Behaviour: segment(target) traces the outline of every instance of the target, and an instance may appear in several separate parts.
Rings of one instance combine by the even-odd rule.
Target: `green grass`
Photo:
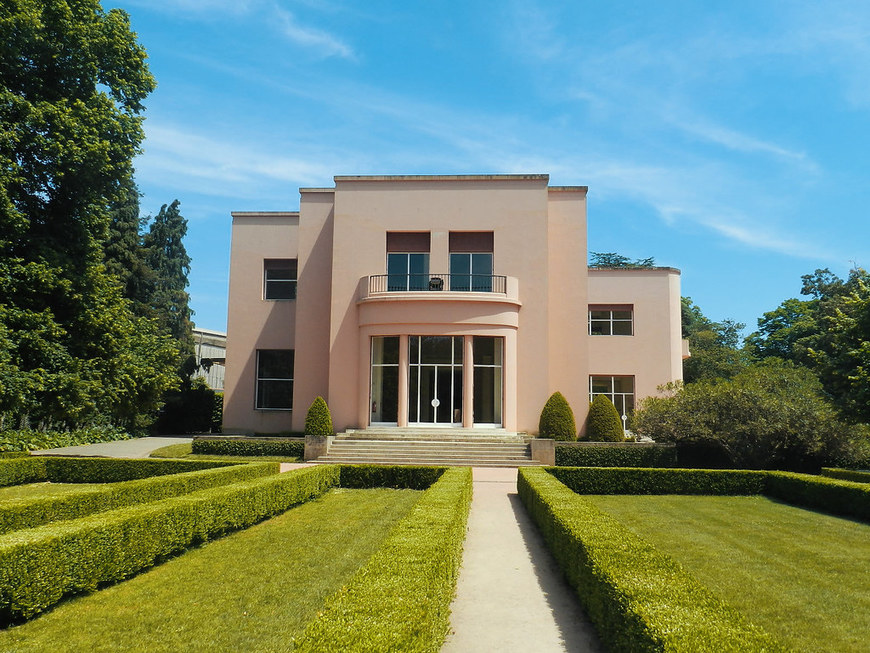
[[[210,454],[192,454],[192,443],[176,444],[161,447],[151,452],[150,457],[159,458],[170,458],[194,460],[216,460],[228,462],[298,462],[299,458],[291,456],[233,456]]]
[[[870,637],[870,574],[866,573],[870,552],[870,525],[799,508],[759,496],[587,496],[596,506],[616,517],[630,529],[684,566],[696,578],[753,621],[793,649],[803,651],[865,651]]]
[[[105,484],[95,483],[62,483],[40,482],[4,487],[0,487],[0,502],[19,499],[33,499],[85,492],[89,492],[95,489],[105,487]]]
[[[126,650],[171,651],[286,651],[291,638],[319,613],[326,598],[338,591],[379,547],[392,527],[410,510],[421,494],[412,490],[371,489],[367,490],[337,490],[253,527],[202,546],[134,578],[91,595],[68,601],[36,620],[0,633],[0,651],[44,651],[55,650],[92,652]]]

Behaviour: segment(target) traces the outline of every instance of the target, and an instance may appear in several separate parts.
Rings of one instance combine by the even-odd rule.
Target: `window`
[[[589,335],[633,335],[633,305],[616,305],[612,306],[590,305],[588,312],[588,323]]]
[[[429,260],[430,238],[429,232],[387,232],[387,291],[416,291],[429,289]]]
[[[370,423],[397,423],[398,409],[399,351],[399,336],[373,336],[371,342],[371,408]]]
[[[606,396],[612,401],[620,415],[627,415],[633,411],[635,403],[634,386],[634,376],[590,376],[590,402],[594,400],[595,396],[602,394]]]
[[[264,264],[264,300],[296,300],[297,272],[297,259],[265,259]]]
[[[271,410],[292,410],[293,394],[294,350],[257,350],[256,408]]]
[[[450,290],[457,291],[493,292],[493,232],[450,232],[449,237],[450,259]]]

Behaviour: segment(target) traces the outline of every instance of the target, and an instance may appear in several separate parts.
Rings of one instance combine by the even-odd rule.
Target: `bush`
[[[675,652],[718,651],[781,651],[785,648],[718,598],[669,557],[659,552],[621,524],[563,485],[554,476],[558,469],[552,469],[553,476],[541,468],[519,468],[518,490],[521,500],[542,534],[547,545],[570,582],[605,645],[613,651],[671,651]]]
[[[441,477],[424,493],[408,515],[397,524],[384,544],[342,590],[328,599],[322,612],[311,622],[292,648],[297,651],[439,651],[449,627],[449,610],[461,561],[472,488],[472,477],[470,468],[441,469]],[[418,468],[417,473],[430,474],[430,468]]]
[[[677,449],[673,444],[624,443],[603,444],[581,443],[558,443],[555,448],[555,462],[556,466],[581,467],[676,467]]]
[[[214,392],[211,422],[211,433],[222,433],[223,409],[223,402],[224,396],[222,392]]]
[[[539,437],[563,441],[571,441],[576,440],[577,435],[575,419],[573,412],[564,396],[558,391],[553,393],[547,401],[542,411],[539,422]]]
[[[155,459],[116,459],[91,457],[87,458],[45,457],[44,462],[46,468],[47,480],[57,483],[113,483],[233,465],[237,463],[214,461]]]
[[[111,427],[91,427],[70,431],[43,431],[31,429],[4,430],[0,432],[0,451],[25,451],[47,449],[113,441],[128,439],[131,437],[126,431]]]
[[[342,487],[359,489],[381,487],[422,490],[428,488],[441,477],[446,468],[441,467],[415,466],[344,465],[340,465],[340,479]]]
[[[240,456],[285,456],[289,458],[302,458],[304,454],[304,438],[293,439],[283,438],[263,438],[259,439],[249,438],[194,438],[192,445],[192,453],[199,454]]]
[[[101,585],[122,580],[190,546],[251,525],[320,495],[338,483],[337,467],[324,465],[196,492],[188,495],[111,511],[73,520],[0,535],[0,622],[5,624],[30,618],[54,605],[65,596],[94,590]]]
[[[591,441],[614,442],[622,442],[626,440],[623,422],[613,403],[607,396],[598,394],[591,403],[587,420],[586,439]]]
[[[189,386],[177,391],[166,393],[165,402],[153,427],[154,432],[161,434],[175,434],[208,433],[212,431],[216,400],[215,393],[202,378],[195,378],[190,382]]]
[[[764,494],[800,506],[866,521],[870,520],[870,488],[868,484],[785,472],[767,472]]]
[[[320,436],[329,436],[334,434],[333,425],[329,409],[327,403],[322,397],[318,396],[312,403],[308,410],[305,421],[305,433],[309,435]]]
[[[221,467],[113,483],[86,492],[7,501],[0,504],[0,533],[25,528],[30,528],[47,523],[73,519],[126,506],[156,501],[201,490],[279,473],[279,463],[260,463]]]
[[[710,495],[746,495],[763,494],[765,487],[765,473],[751,470],[700,470],[633,468],[577,468],[556,467],[547,469],[557,479],[577,494],[687,494]]]
[[[870,471],[865,471],[846,469],[826,468],[822,468],[821,472],[822,476],[842,480],[864,483],[870,483]]]
[[[44,459],[27,457],[9,458],[0,459],[0,487],[16,485],[43,481],[47,480],[47,476]]]

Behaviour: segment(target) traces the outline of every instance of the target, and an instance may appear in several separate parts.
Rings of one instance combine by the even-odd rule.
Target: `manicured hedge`
[[[112,483],[232,465],[239,463],[213,461],[158,459],[121,459],[88,457],[90,458],[44,457],[48,481],[60,483]]]
[[[865,471],[848,469],[832,468],[825,468],[823,467],[821,471],[821,475],[827,477],[836,479],[862,483],[870,483],[870,471]]]
[[[543,535],[548,546],[569,580],[606,646],[613,651],[668,651],[694,653],[698,651],[781,651],[785,649],[769,635],[749,622],[735,610],[719,599],[668,556],[663,554],[555,478],[560,469],[520,468],[518,482],[519,496]]]
[[[13,532],[0,536],[0,623],[27,619],[47,609],[68,595],[95,590],[98,586],[128,577],[192,545],[251,525],[313,498],[339,483],[339,469],[334,466],[320,466],[205,490],[191,494],[93,515],[79,519]]]
[[[870,485],[848,481],[796,473],[767,471],[764,494],[800,506],[864,520],[870,520]]]
[[[43,481],[47,480],[45,465],[43,459],[32,457],[13,457],[0,459],[0,487],[2,487]]]
[[[110,427],[93,427],[70,431],[44,431],[28,429],[8,429],[0,431],[0,451],[24,451],[56,448],[129,439],[131,435],[122,430]]]
[[[296,651],[439,651],[449,628],[449,609],[459,568],[472,489],[472,477],[470,468],[453,468],[442,472],[440,478],[424,493],[408,515],[398,523],[384,544],[340,592],[328,599],[325,608],[294,643]],[[354,482],[364,477],[351,467],[342,467],[342,482],[346,473],[354,473]],[[416,468],[418,474],[427,472],[426,468]]]
[[[0,503],[0,534],[17,529],[30,528],[47,523],[73,519],[126,506],[156,501],[205,489],[279,473],[280,464],[276,463],[257,463],[236,465],[113,483],[84,492],[26,499],[15,499]]]
[[[584,467],[676,467],[677,451],[675,446],[659,444],[615,443],[610,445],[578,443],[567,443],[557,442],[555,446],[555,462],[557,466]]]
[[[243,439],[217,438],[194,438],[192,446],[192,453],[199,454],[244,456],[284,456],[301,459],[304,454],[304,438],[292,439],[277,438]]]
[[[442,467],[414,466],[345,465],[340,465],[340,483],[342,487],[359,489],[381,487],[423,490],[428,488],[439,479],[446,469]]]
[[[547,469],[552,475],[578,494],[676,494],[751,495],[764,493],[766,472],[747,470],[706,470],[639,468],[572,468],[554,467]]]

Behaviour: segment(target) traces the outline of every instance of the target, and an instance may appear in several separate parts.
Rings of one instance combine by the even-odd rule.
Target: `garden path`
[[[603,651],[593,628],[521,503],[516,490],[517,469],[489,468],[474,468],[473,498],[456,596],[451,606],[451,629],[441,653],[464,653],[468,651],[534,651],[542,653],[569,651]]]
[[[147,437],[93,444],[66,447],[33,451],[32,455],[81,456],[124,458],[147,458],[153,450],[173,444],[183,444],[193,442],[191,437],[170,437]]]

